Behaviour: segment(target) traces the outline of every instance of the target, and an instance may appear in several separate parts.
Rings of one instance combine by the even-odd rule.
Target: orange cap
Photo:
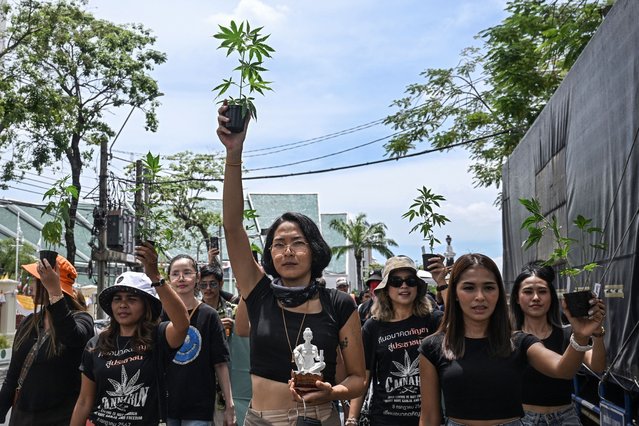
[[[75,297],[73,289],[73,285],[77,276],[77,272],[75,268],[67,259],[60,255],[58,255],[56,261],[59,270],[61,290],[65,293],[73,297]],[[30,264],[22,265],[22,268],[38,279],[41,279],[37,270],[38,262]]]

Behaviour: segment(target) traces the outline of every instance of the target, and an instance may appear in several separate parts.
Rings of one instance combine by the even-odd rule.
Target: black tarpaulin
[[[503,171],[503,214],[504,280],[511,284],[524,263],[537,259],[547,259],[552,249],[552,241],[545,239],[536,247],[524,251],[522,244],[528,234],[520,229],[522,220],[529,215],[517,199],[534,197],[540,200],[545,216],[555,215],[570,238],[582,238],[571,222],[579,214],[593,219],[594,225],[604,229],[603,241],[609,246],[605,252],[585,250],[586,261],[595,260],[601,266],[592,274],[592,282],[602,282],[606,288],[606,342],[611,375],[606,378],[621,383],[627,389],[637,390],[639,385],[639,332],[636,328],[639,321],[639,27],[639,0],[618,0],[597,32],[540,115],[505,164]],[[577,250],[570,254],[571,264],[584,264]],[[566,278],[559,278],[557,288],[566,289]]]

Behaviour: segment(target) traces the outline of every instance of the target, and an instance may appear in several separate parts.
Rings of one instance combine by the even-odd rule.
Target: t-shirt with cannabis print
[[[381,322],[374,319],[367,320],[362,329],[366,359],[366,368],[371,371],[371,378],[376,379],[373,383],[373,391],[370,407],[371,419],[377,419],[379,424],[394,424],[417,425],[421,409],[420,398],[419,355],[418,348],[422,340],[427,336],[435,332],[441,320],[442,315],[441,311],[434,311],[431,315],[424,317],[412,316],[404,320],[393,322]]]
[[[159,378],[163,376],[164,367],[172,354],[167,343],[165,334],[167,323],[160,323],[153,333],[153,350],[141,352],[131,348],[131,337],[119,337],[119,349],[104,353],[96,349],[98,335],[89,341],[84,352],[80,369],[88,378],[96,383],[96,398],[89,418],[95,425],[106,426],[137,426],[158,425],[161,416],[159,403],[160,387]]]

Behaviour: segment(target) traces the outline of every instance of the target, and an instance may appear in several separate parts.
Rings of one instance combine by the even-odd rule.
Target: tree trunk
[[[357,280],[357,288],[358,292],[361,292],[362,288],[362,262],[363,254],[360,252],[356,252],[358,253],[355,253],[356,266]]]
[[[66,151],[67,157],[69,161],[71,168],[72,184],[77,188],[78,194],[77,198],[71,196],[69,212],[69,219],[68,223],[65,223],[65,241],[67,252],[66,258],[71,264],[75,264],[75,258],[77,249],[75,243],[74,232],[76,221],[77,211],[79,200],[79,196],[81,188],[80,177],[83,163],[81,153],[79,149],[80,135],[78,134],[72,134],[71,146]]]

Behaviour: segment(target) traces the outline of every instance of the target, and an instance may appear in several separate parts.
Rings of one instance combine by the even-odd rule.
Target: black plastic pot
[[[224,115],[231,120],[226,123],[225,127],[233,133],[241,133],[244,129],[245,124],[248,114],[242,117],[242,105],[229,105]]]
[[[566,302],[567,307],[570,313],[574,317],[589,317],[588,312],[591,306],[589,302],[593,297],[592,292],[588,290],[586,291],[581,291],[566,293],[563,296]]]
[[[441,256],[437,254],[433,253],[422,253],[422,261],[424,270],[428,271],[429,269],[430,264],[429,260],[432,258],[437,257],[441,258]]]
[[[138,246],[142,246],[144,242],[145,243],[148,243],[151,247],[155,247],[155,243],[154,240],[143,240],[138,238],[138,239],[135,240],[135,245]]]
[[[58,253],[56,251],[46,250],[40,250],[39,255],[41,260],[42,260],[46,259],[51,267],[54,268],[56,267]]]

